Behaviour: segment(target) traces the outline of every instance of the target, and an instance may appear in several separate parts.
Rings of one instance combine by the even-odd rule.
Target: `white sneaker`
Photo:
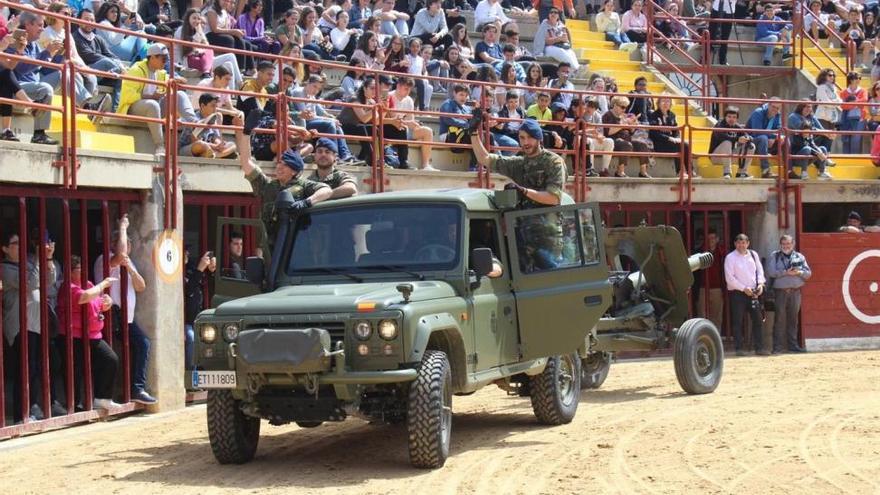
[[[102,399],[96,398],[93,402],[93,409],[103,409],[108,411],[114,409],[118,408],[123,405],[116,403],[110,399]]]
[[[162,156],[166,155],[166,153],[165,146],[163,145],[158,145],[155,150],[155,154],[158,156]]]
[[[822,173],[818,175],[819,180],[820,179],[827,180],[833,179],[833,176],[829,173],[827,171],[823,171]]]

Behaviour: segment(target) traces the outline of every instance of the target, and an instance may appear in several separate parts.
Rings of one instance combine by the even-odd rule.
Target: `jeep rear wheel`
[[[594,352],[580,362],[582,367],[580,390],[591,389],[597,389],[603,384],[609,374],[612,357],[612,353],[602,352]]]
[[[580,366],[580,360],[576,353],[549,358],[545,369],[538,375],[531,377],[530,383],[532,407],[535,415],[540,422],[549,425],[559,425],[571,422],[575,415],[579,403],[581,373]]]
[[[260,419],[251,417],[244,414],[241,409],[241,401],[235,399],[229,390],[209,390],[207,404],[207,422],[209,439],[214,456],[220,464],[242,464],[251,461],[255,454],[259,439],[260,427]]]
[[[450,366],[445,352],[429,350],[425,352],[416,379],[410,386],[407,413],[407,421],[409,452],[412,465],[421,468],[437,468],[443,466],[449,453],[452,423],[452,388]]]
[[[674,355],[674,365],[677,378],[683,390],[689,394],[703,394],[713,392],[720,382],[723,370],[723,350],[721,338],[717,329],[711,321],[705,319],[695,318],[687,321],[679,328],[675,336],[673,347]]]

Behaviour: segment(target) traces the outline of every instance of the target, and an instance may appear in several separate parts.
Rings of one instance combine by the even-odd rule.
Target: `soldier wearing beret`
[[[326,184],[333,190],[330,199],[339,199],[357,195],[358,191],[356,179],[350,174],[335,167],[338,151],[336,141],[323,137],[318,139],[315,145],[314,158],[316,169],[314,173],[308,177],[309,180]]]

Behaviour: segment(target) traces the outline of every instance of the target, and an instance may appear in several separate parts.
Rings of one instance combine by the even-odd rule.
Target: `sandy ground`
[[[727,359],[723,382],[713,395],[687,396],[677,386],[671,360],[616,363],[602,389],[584,393],[574,423],[561,427],[543,427],[535,423],[528,400],[507,396],[494,386],[469,397],[455,397],[452,453],[444,468],[430,472],[409,467],[403,427],[372,426],[357,419],[304,431],[294,426],[264,427],[256,460],[244,466],[217,466],[207,443],[204,405],[176,413],[136,417],[64,430],[0,443],[0,483],[3,493],[176,494],[217,493],[428,493],[432,495],[471,493],[537,494],[542,493],[880,493],[880,352],[852,352]]]

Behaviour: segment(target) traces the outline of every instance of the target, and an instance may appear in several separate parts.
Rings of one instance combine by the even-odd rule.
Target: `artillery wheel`
[[[570,423],[574,417],[577,410],[581,388],[580,383],[581,376],[580,361],[576,353],[550,357],[545,368],[539,375],[531,377],[530,383],[531,401],[534,413],[540,423],[551,425],[558,425]]]
[[[296,421],[295,424],[301,428],[315,428],[323,424],[323,422],[321,421]]]
[[[413,466],[421,468],[439,468],[446,462],[449,452],[452,424],[452,388],[450,367],[446,353],[429,349],[424,355],[416,379],[410,386],[407,413],[407,425],[410,461]]]
[[[235,399],[229,390],[209,390],[207,402],[207,423],[209,440],[214,456],[220,464],[243,464],[253,459],[258,445],[260,429],[260,419],[245,415],[241,408],[241,401]]]
[[[675,373],[682,389],[689,394],[703,394],[713,392],[720,382],[723,370],[724,351],[720,335],[713,323],[706,319],[697,318],[686,321],[677,331],[673,345]]]
[[[597,389],[603,384],[609,374],[612,358],[612,354],[607,352],[593,352],[588,357],[581,360],[581,382],[580,386],[581,390],[592,389]]]

